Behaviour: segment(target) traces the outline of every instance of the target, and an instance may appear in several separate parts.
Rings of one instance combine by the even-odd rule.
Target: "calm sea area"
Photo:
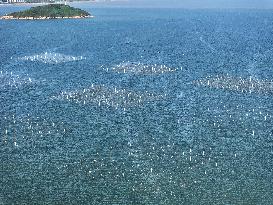
[[[96,18],[53,20],[0,20],[0,204],[86,204],[137,205],[226,204],[268,205],[273,204],[273,26],[273,10],[199,10],[151,8],[124,8],[96,7],[85,4],[72,4],[93,14]],[[27,6],[0,6],[0,15],[29,8]]]

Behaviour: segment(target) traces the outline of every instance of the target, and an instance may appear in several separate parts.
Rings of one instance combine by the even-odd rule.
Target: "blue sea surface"
[[[0,204],[121,204],[125,205],[152,204],[158,205],[203,204],[255,204],[268,205],[273,204],[273,28],[273,12],[269,10],[207,10],[123,8],[96,8],[82,4],[74,4],[94,14],[95,18],[52,20],[0,20]],[[28,8],[27,6],[0,6],[0,15]]]

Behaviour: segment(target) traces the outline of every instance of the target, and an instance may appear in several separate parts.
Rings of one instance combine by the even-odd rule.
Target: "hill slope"
[[[80,18],[91,17],[91,15],[87,12],[83,10],[76,8],[71,7],[67,5],[61,4],[50,4],[48,5],[33,7],[27,10],[18,12],[11,13],[7,15],[2,17],[2,18],[6,19],[10,18],[11,19],[39,19],[50,18],[48,19],[57,18]]]

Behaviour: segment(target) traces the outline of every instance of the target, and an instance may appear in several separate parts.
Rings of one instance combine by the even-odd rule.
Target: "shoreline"
[[[58,3],[59,2],[53,3],[44,2],[42,3],[29,3],[23,2],[21,3],[0,3],[0,7],[3,6],[38,6],[42,5],[55,4],[59,4],[62,2]],[[73,2],[66,2],[67,5],[74,4],[90,3],[91,4],[99,4],[102,2],[94,1],[75,1]]]
[[[5,15],[7,16],[2,16],[1,15],[0,20],[42,20],[57,19],[79,19],[90,18],[94,18],[94,16],[79,16],[63,17],[37,17],[39,18],[31,17],[17,17],[9,16]]]
[[[0,7],[3,6],[35,6],[36,5],[37,6],[42,5],[46,5],[50,3],[2,3],[1,5],[0,3]]]

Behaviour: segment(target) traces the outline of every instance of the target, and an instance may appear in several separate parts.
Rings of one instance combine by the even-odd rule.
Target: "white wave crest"
[[[65,55],[60,53],[56,53],[46,52],[44,53],[30,56],[26,56],[18,58],[18,60],[27,61],[37,62],[41,62],[47,64],[54,64],[70,62],[74,61],[78,61],[86,59],[85,57],[81,56],[77,56]]]
[[[199,86],[228,90],[235,91],[243,93],[250,93],[265,94],[272,95],[273,93],[273,81],[267,79],[263,80],[257,79],[252,77],[248,78],[237,77],[228,75],[223,75],[219,76],[211,76],[192,82],[195,84]]]
[[[148,103],[153,101],[157,101],[166,98],[166,95],[155,94],[146,92],[141,92],[131,91],[123,89],[111,88],[103,86],[97,85],[93,85],[88,88],[82,90],[78,90],[70,92],[63,92],[56,96],[52,96],[51,100],[52,99],[63,100],[84,104],[90,104],[88,103],[98,104],[99,106],[103,105],[107,107],[121,108],[125,109],[131,107],[140,106],[144,104],[144,103]]]
[[[165,65],[153,64],[145,64],[138,62],[133,62],[127,61],[129,62],[123,62],[112,67],[101,66],[102,69],[106,71],[110,71],[120,73],[126,73],[143,74],[150,75],[157,74],[161,74],[170,72],[174,72],[180,69],[176,68],[171,68]]]

